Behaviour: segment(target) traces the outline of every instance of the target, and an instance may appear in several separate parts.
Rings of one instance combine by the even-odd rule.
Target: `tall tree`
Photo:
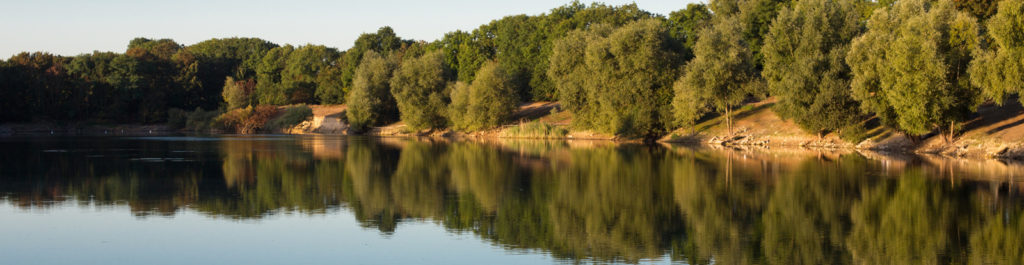
[[[289,100],[289,96],[286,89],[282,84],[283,78],[282,73],[287,66],[288,60],[291,54],[294,50],[294,46],[289,45],[272,48],[266,53],[261,62],[257,68],[257,79],[258,81],[256,91],[259,104],[280,105],[286,104]]]
[[[693,56],[693,48],[696,43],[698,35],[701,29],[707,26],[711,22],[712,14],[705,4],[698,4],[690,3],[686,8],[671,12],[666,23],[669,28],[670,35],[677,41],[681,42],[683,50],[680,53],[684,60],[690,60]]]
[[[336,49],[326,47],[322,45],[305,45],[297,48],[290,54],[286,60],[285,67],[281,73],[281,85],[288,100],[288,103],[314,103],[314,96],[318,91],[328,89],[331,85],[319,83],[325,80],[321,77],[321,73],[326,74],[341,54]]]
[[[739,18],[735,16],[718,17],[711,27],[702,30],[694,49],[695,58],[685,66],[684,75],[674,84],[675,96],[672,103],[676,123],[684,126],[691,125],[702,116],[709,106],[715,110],[724,114],[727,127],[732,131],[732,110],[751,94],[751,89],[759,81],[752,53],[743,36],[743,26]]]
[[[396,69],[390,81],[390,87],[391,93],[396,100],[401,120],[405,122],[408,127],[416,130],[425,129],[441,128],[447,124],[445,117],[445,109],[450,101],[445,89],[450,79],[450,72],[445,65],[444,56],[439,50],[417,57],[410,57],[402,62],[400,66]]]
[[[352,129],[357,132],[363,132],[371,126],[377,125],[396,120],[398,115],[397,104],[392,96],[389,82],[397,65],[394,59],[383,56],[373,51],[369,51],[364,55],[359,67],[355,73],[355,77],[353,81],[353,87],[346,98],[347,109],[346,113],[348,122]]]
[[[391,27],[386,26],[380,28],[374,33],[363,33],[357,38],[352,47],[345,52],[341,67],[341,82],[343,88],[350,88],[354,86],[354,80],[356,69],[362,62],[362,58],[368,51],[372,51],[384,57],[389,56],[392,51],[398,50],[404,46],[409,44],[413,41],[402,39],[396,35]]]
[[[255,85],[255,81],[251,79],[245,80],[240,80],[236,81],[233,77],[227,76],[225,82],[224,87],[222,92],[222,96],[229,110],[241,108],[254,105],[256,103],[254,95]]]
[[[266,53],[279,45],[257,38],[227,38],[219,39],[215,38],[187,46],[175,56],[179,65],[180,72],[176,78],[182,84],[188,85],[182,89],[189,92],[189,109],[196,107],[207,109],[215,109],[222,103],[221,90],[225,77],[230,76],[237,80],[243,80],[251,78],[257,78],[258,69],[262,63]]]
[[[601,38],[602,32],[595,32],[589,36],[576,34],[560,41],[558,55],[552,56],[551,63],[554,67],[548,72],[556,83],[562,86],[559,90],[581,95],[583,99],[571,99],[569,104],[579,118],[575,123],[607,133],[635,136],[650,136],[664,131],[667,127],[665,123],[670,115],[668,106],[672,96],[671,84],[678,71],[680,61],[677,47],[672,45],[671,38],[661,21],[649,19],[630,23]],[[578,55],[583,39],[585,50],[582,62],[572,57]],[[597,26],[598,31],[608,31]],[[576,92],[580,87],[585,93]],[[581,108],[580,103],[587,106]]]
[[[466,38],[459,43],[458,58],[459,67],[452,67],[458,70],[459,80],[468,83],[472,81],[473,77],[484,63],[489,60],[496,60],[512,77],[521,100],[553,100],[558,98],[556,85],[547,74],[550,59],[554,42],[564,37],[570,32],[577,29],[584,30],[589,29],[592,25],[603,24],[621,26],[636,20],[655,18],[651,13],[640,9],[634,4],[615,6],[596,3],[589,5],[574,2],[551,10],[545,14],[535,16],[519,15],[505,17],[479,27],[466,36],[452,35],[445,43],[453,43],[456,38]],[[456,54],[449,49],[449,54]]]
[[[744,41],[751,52],[755,66],[759,72],[762,65],[763,57],[761,50],[765,37],[768,33],[769,29],[779,10],[791,4],[792,0],[714,0],[709,3],[709,7],[716,17],[735,17],[741,26],[737,29],[741,32]]]
[[[508,120],[517,107],[517,96],[510,77],[500,65],[493,61],[483,64],[471,85],[466,85],[460,82],[455,84],[451,89],[451,95],[452,101],[448,110],[450,120],[454,129],[469,131],[491,128],[500,125]]]
[[[847,60],[854,74],[852,89],[854,98],[860,101],[863,110],[878,115],[884,123],[913,136],[923,135],[937,128],[946,132],[949,140],[954,134],[957,122],[964,120],[980,103],[980,91],[970,85],[967,67],[971,58],[970,53],[978,43],[978,28],[974,17],[967,13],[957,10],[951,0],[930,1],[926,0],[903,0],[875,12],[867,24],[868,31],[854,40]]]
[[[589,44],[604,38],[611,34],[613,28],[605,24],[593,25],[589,30],[578,30],[571,32],[565,37],[555,42],[548,70],[548,74],[555,83],[561,107],[571,112],[575,115],[572,123],[576,126],[585,127],[590,125],[590,121],[599,118],[592,116],[595,112],[592,108],[597,104],[590,102],[588,88],[594,80],[590,78],[590,71],[587,67],[584,58]]]
[[[771,95],[777,98],[778,102],[775,106],[775,111],[784,118],[791,119],[808,131],[820,134],[829,131],[836,130],[854,122],[859,115],[857,105],[850,94],[851,72],[844,59],[849,50],[849,42],[863,31],[860,21],[860,14],[853,0],[801,0],[781,11],[771,27],[762,50],[765,60],[762,75],[766,80]]]
[[[0,117],[7,116],[9,120],[20,121],[29,121],[35,118],[39,118],[51,120],[61,120],[74,119],[87,114],[81,112],[86,104],[84,100],[88,95],[69,73],[67,68],[70,58],[41,52],[29,53],[23,52],[13,56],[6,62],[4,83],[0,83],[0,91],[5,92],[3,101],[5,109],[9,108],[10,114],[0,115]]]
[[[170,107],[184,108],[186,102],[182,101],[188,95],[175,81],[173,73],[177,72],[177,65],[171,60],[174,54],[180,50],[182,46],[169,39],[152,40],[143,38],[136,38],[130,43],[125,55],[131,58],[136,66],[132,74],[141,78],[136,96],[141,122],[162,122],[166,117],[166,110]]]
[[[1001,105],[1008,94],[1020,94],[1024,89],[1024,34],[1020,34],[1024,31],[1024,1],[1018,0],[1004,0],[999,3],[998,12],[986,23],[987,33],[993,40],[988,49],[976,49],[975,54],[975,59],[971,62],[969,70],[972,83],[982,89],[985,97]],[[1024,105],[1024,95],[1018,99]]]
[[[329,62],[325,69],[320,70],[317,76],[317,80],[316,97],[321,104],[340,104],[344,103],[346,89],[342,80],[343,76],[342,67],[345,63],[344,52],[340,52],[338,57],[333,61]]]

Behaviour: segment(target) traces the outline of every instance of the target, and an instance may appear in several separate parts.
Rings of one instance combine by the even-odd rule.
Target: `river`
[[[587,263],[722,264],[1024,264],[1024,164],[994,160],[964,160],[910,155],[788,149],[737,149],[660,145],[617,144],[603,141],[523,141],[457,142],[395,138],[266,135],[260,136],[134,137],[0,137],[0,264],[512,264]]]

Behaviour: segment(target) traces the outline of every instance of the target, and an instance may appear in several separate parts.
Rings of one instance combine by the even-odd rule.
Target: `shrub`
[[[168,126],[173,129],[182,129],[190,131],[209,131],[215,118],[219,116],[220,112],[215,110],[211,111],[206,111],[200,108],[196,108],[195,110],[190,112],[179,109],[173,108],[168,110]]]
[[[459,81],[449,85],[449,89],[451,102],[448,107],[447,114],[448,119],[451,121],[453,129],[460,130],[467,130],[466,126],[466,121],[470,120],[472,115],[468,113],[470,97],[469,89],[469,85],[463,82]]]
[[[167,111],[168,116],[167,121],[167,126],[173,129],[181,129],[185,127],[188,119],[189,113],[181,109],[172,108]]]
[[[534,121],[532,122],[526,123],[511,127],[501,132],[501,136],[506,137],[535,138],[563,138],[569,133],[565,128],[538,121]]]
[[[190,113],[188,118],[186,122],[186,129],[194,131],[209,132],[214,126],[214,122],[216,118],[222,113],[216,110],[206,111],[200,108],[195,108],[197,109]]]
[[[291,106],[286,108],[281,115],[271,120],[267,123],[266,128],[271,129],[283,129],[292,127],[304,121],[313,116],[313,113],[312,109],[304,104]]]
[[[262,105],[254,107],[250,106],[245,108],[229,111],[217,117],[214,122],[219,128],[228,131],[232,131],[241,134],[251,134],[263,129],[269,120],[277,114],[278,110],[275,106],[270,106]]]
[[[222,96],[229,109],[235,109],[244,107],[253,104],[255,99],[254,94],[256,84],[253,79],[235,81],[235,79],[229,76],[230,77],[226,77],[225,83],[222,92]]]
[[[838,132],[838,134],[841,139],[850,143],[857,144],[869,137],[867,131],[863,125],[858,123],[854,123],[843,127]]]

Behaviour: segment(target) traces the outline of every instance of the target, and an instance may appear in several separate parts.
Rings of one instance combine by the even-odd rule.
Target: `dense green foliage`
[[[761,51],[761,47],[773,21],[777,15],[778,11],[795,0],[714,0],[709,3],[710,10],[719,18],[731,17],[737,21],[733,22],[741,25],[736,33],[741,35],[744,43],[750,51],[753,58],[753,62],[757,70],[760,70],[763,57]]]
[[[235,109],[244,107],[254,105],[255,82],[251,79],[247,80],[241,80],[237,81],[230,76],[226,78],[222,94],[223,97],[228,109]]]
[[[854,73],[852,88],[854,98],[860,101],[864,110],[878,115],[885,124],[912,135],[923,135],[937,128],[948,128],[946,132],[952,134],[955,129],[955,123],[964,120],[980,103],[979,91],[970,85],[967,70],[971,52],[978,43],[978,28],[974,18],[966,13],[955,9],[951,1],[902,0],[896,2],[893,6],[880,9],[873,14],[867,25],[867,32],[854,40],[847,60]]]
[[[855,122],[858,115],[858,106],[850,94],[851,72],[845,61],[850,41],[863,31],[858,11],[853,0],[799,0],[792,7],[781,10],[765,39],[765,43],[762,50],[764,57],[764,67],[762,74],[766,80],[769,91],[777,100],[775,110],[782,118],[791,119],[805,129],[812,132],[822,132],[833,131]]]
[[[348,95],[346,101],[348,108],[346,112],[348,122],[352,129],[358,132],[367,130],[370,126],[378,125],[395,120],[398,115],[397,103],[391,93],[390,80],[397,65],[393,56],[385,57],[369,50],[362,58],[361,66],[356,69],[352,89]]]
[[[441,128],[448,124],[445,118],[446,107],[450,101],[448,93],[444,90],[448,86],[450,71],[445,67],[443,53],[436,51],[417,57],[410,57],[402,62],[400,66],[395,70],[393,76],[390,80],[390,91],[396,101],[401,120],[411,129],[415,130]]]
[[[670,116],[669,103],[672,97],[671,83],[675,78],[681,63],[678,44],[674,42],[665,27],[657,20],[649,19],[633,22],[614,30],[606,26],[596,26],[587,31],[576,31],[557,43],[551,62],[549,74],[559,87],[560,98],[576,116],[573,121],[577,126],[595,129],[602,132],[638,136],[647,136],[663,132],[670,127],[663,121]]]
[[[703,30],[695,46],[695,58],[685,66],[685,73],[673,86],[675,93],[672,103],[676,123],[684,126],[692,124],[711,108],[726,115],[726,123],[731,131],[731,111],[750,95],[758,80],[752,53],[742,36],[743,26],[737,16],[717,18],[713,25]]]
[[[319,45],[308,45],[295,48],[289,45],[270,49],[257,69],[259,83],[257,88],[260,103],[274,105],[304,103],[315,103],[317,98],[326,103],[340,103],[343,98],[343,90],[335,78],[329,77],[331,73],[336,74],[340,71],[338,61],[341,54],[335,49]]]
[[[514,15],[500,18],[469,31],[452,31],[431,42],[402,39],[389,26],[359,36],[350,49],[340,50],[322,45],[282,46],[255,38],[213,39],[185,46],[168,39],[134,38],[123,53],[97,52],[70,57],[39,53],[22,53],[0,62],[0,122],[77,121],[120,123],[181,123],[182,110],[198,109],[224,112],[249,106],[303,104],[348,104],[347,116],[355,132],[402,119],[413,129],[441,128],[449,125],[459,130],[477,130],[503,125],[517,102],[559,100],[560,108],[570,112],[574,128],[626,136],[652,137],[721,114],[731,132],[734,108],[756,99],[771,97],[774,111],[814,134],[838,132],[850,139],[862,139],[864,119],[875,115],[883,124],[916,137],[938,130],[953,138],[958,126],[986,99],[999,104],[1024,88],[1024,38],[1020,37],[1024,5],[1021,0],[714,0],[704,4],[689,4],[665,16],[643,11],[634,4],[618,6],[574,2],[538,15]]]
[[[456,69],[459,82],[471,82],[479,69],[487,60],[498,61],[511,77],[521,100],[553,100],[558,98],[555,82],[547,74],[554,43],[574,30],[580,29],[585,30],[595,24],[605,24],[613,26],[621,26],[633,21],[657,17],[653,14],[640,9],[634,4],[619,6],[612,6],[596,3],[589,5],[576,2],[553,9],[548,13],[535,16],[519,15],[505,17],[479,27],[471,32],[458,31],[447,34],[439,41],[451,68]]]
[[[502,124],[508,120],[517,107],[516,95],[511,78],[502,66],[494,62],[486,62],[475,76],[475,80],[469,86],[462,82],[457,82],[451,86],[451,103],[448,109],[448,116],[454,129],[468,131],[491,128]]]
[[[972,83],[982,89],[984,95],[997,103],[1002,104],[1008,94],[1019,94],[1024,91],[1024,33],[1024,1],[1018,0],[1005,0],[999,3],[998,13],[987,22],[987,34],[994,40],[989,49],[979,49],[975,51],[975,59],[971,63],[969,70]],[[1020,102],[1024,105],[1024,97],[1019,97]]]
[[[354,86],[354,82],[357,67],[363,62],[363,58],[367,52],[371,51],[385,57],[389,56],[394,51],[400,50],[402,47],[411,43],[411,41],[402,39],[394,33],[392,28],[386,26],[380,28],[377,32],[361,34],[354,43],[353,47],[346,51],[342,59],[339,73],[341,74],[339,79],[341,88],[343,88],[341,95],[347,95],[348,91]]]
[[[693,54],[692,50],[696,43],[700,30],[711,22],[712,14],[705,4],[688,4],[685,9],[678,10],[670,13],[667,21],[669,29],[669,33],[675,41],[681,41],[684,49],[679,53],[684,61],[692,60]]]
[[[997,11],[997,7],[999,3],[1007,0],[953,0],[957,8],[966,12],[976,17],[977,19],[982,20],[987,19],[993,16]]]

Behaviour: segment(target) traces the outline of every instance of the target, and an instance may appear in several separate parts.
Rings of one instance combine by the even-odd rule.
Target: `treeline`
[[[641,10],[635,5],[569,4],[537,16],[517,15],[493,21],[469,32],[454,31],[433,42],[404,40],[387,27],[359,36],[352,48],[343,51],[319,45],[281,46],[255,38],[213,39],[185,47],[170,40],[134,39],[124,54],[98,52],[68,58],[42,53],[21,53],[0,64],[0,87],[3,91],[1,122],[47,119],[153,123],[166,121],[168,109],[228,111],[249,106],[311,103],[348,105],[347,120],[356,131],[402,119],[411,129],[452,128],[463,130],[489,129],[506,121],[519,102],[557,100],[572,114],[574,127],[627,136],[656,136],[677,128],[689,126],[711,115],[723,115],[730,125],[733,109],[750,100],[774,96],[776,112],[813,133],[862,132],[865,120],[875,117],[884,125],[917,137],[937,130],[952,138],[959,125],[984,102],[1001,103],[1024,85],[1023,1],[947,0],[714,0],[707,4],[691,4],[664,17]]]

